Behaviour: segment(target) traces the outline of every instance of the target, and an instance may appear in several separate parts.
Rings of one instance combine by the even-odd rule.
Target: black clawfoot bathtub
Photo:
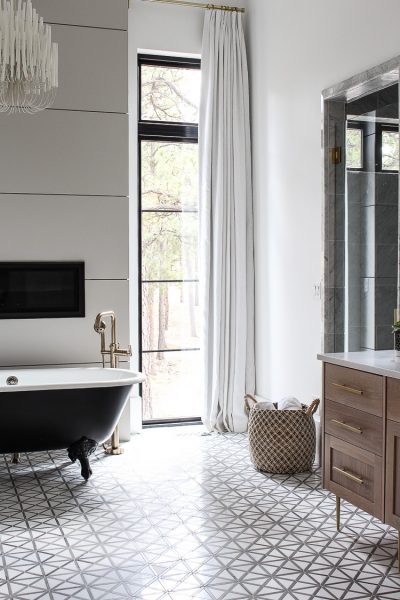
[[[108,439],[116,426],[129,396],[132,386],[144,380],[142,374],[120,369],[84,368],[62,368],[58,369],[30,369],[0,370],[0,454],[66,449],[71,460],[80,462],[82,476],[87,480],[91,474],[89,458],[98,445]]]

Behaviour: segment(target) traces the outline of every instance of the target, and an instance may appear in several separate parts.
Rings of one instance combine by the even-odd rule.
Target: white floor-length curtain
[[[246,52],[241,13],[208,9],[205,16],[202,51],[202,86],[199,131],[200,165],[201,280],[203,308],[204,400],[203,422],[209,430],[243,432],[247,427],[247,419],[243,406],[244,393],[254,393],[255,379],[254,356],[254,282],[253,223],[248,75]]]

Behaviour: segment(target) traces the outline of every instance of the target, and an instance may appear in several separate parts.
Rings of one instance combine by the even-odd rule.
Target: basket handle
[[[250,394],[248,394],[244,397],[244,401],[245,409],[246,413],[249,414],[251,408],[257,404],[257,401],[255,397]]]
[[[306,415],[309,416],[315,414],[316,410],[317,410],[320,403],[320,399],[317,398],[313,400],[313,401],[309,406],[306,412]]]

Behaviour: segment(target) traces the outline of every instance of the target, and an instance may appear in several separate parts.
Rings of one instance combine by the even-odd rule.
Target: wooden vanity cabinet
[[[330,364],[325,364],[324,381],[324,460],[323,476],[324,487],[383,521],[384,515],[384,470],[383,465],[384,449],[384,377]]]
[[[324,391],[323,414],[323,486],[337,496],[337,524],[339,529],[340,521],[340,498],[346,500],[400,531],[400,379],[384,376],[325,362],[323,387]]]
[[[387,429],[387,446],[385,500],[385,522],[394,527],[400,531],[400,422],[396,422],[388,420]]]
[[[386,436],[387,440],[386,453],[385,519],[388,524],[400,530],[400,380],[389,378],[387,380],[387,427]]]

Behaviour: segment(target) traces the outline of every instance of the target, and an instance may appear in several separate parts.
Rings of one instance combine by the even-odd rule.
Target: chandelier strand
[[[52,42],[51,27],[47,25],[32,6],[32,0],[0,0],[0,112],[12,113],[19,112],[32,114],[50,107],[54,102],[58,86],[58,44]]]

